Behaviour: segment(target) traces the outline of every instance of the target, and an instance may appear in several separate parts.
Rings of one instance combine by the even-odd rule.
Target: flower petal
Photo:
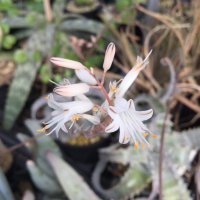
[[[136,128],[138,132],[142,133],[143,132],[150,132],[148,128],[146,126],[141,120],[136,117],[135,112],[136,111],[132,112],[132,110],[129,114],[130,118],[131,118],[135,128]]]
[[[73,110],[74,112],[81,113],[86,112],[92,109],[93,105],[94,104],[90,101],[72,101],[74,102],[69,102],[61,103],[59,104],[63,104],[60,106],[62,106],[60,110],[56,110],[52,112],[56,112],[55,111],[59,113],[60,113],[64,111],[68,111]],[[74,111],[75,110],[77,111]]]
[[[67,59],[60,58],[56,57],[52,57],[50,60],[50,62],[51,62],[56,65],[59,66],[68,68],[73,69],[85,69],[86,67],[79,62]]]
[[[108,115],[113,119],[116,119],[114,118],[118,115],[116,111],[115,107],[111,106],[109,106],[109,109],[107,111]]]
[[[75,70],[76,76],[82,81],[91,85],[96,85],[97,83],[95,79],[87,70],[83,69],[77,69],[79,70]]]
[[[63,131],[67,133],[68,131],[65,125],[65,123],[64,123],[61,128],[62,130]]]
[[[122,122],[125,128],[124,127],[126,134],[130,137],[132,137],[133,142],[136,143],[137,141],[136,134],[136,130],[135,130],[136,128],[133,124],[131,119],[128,115],[128,112],[124,113],[123,112],[120,116],[122,120]]]
[[[120,130],[119,139],[119,143],[123,144],[127,144],[130,140],[130,136],[127,131],[123,123],[121,121],[120,126]]]
[[[87,101],[90,101],[91,103],[91,101],[86,95],[82,94],[77,96],[76,95],[75,100]]]
[[[63,113],[57,116],[53,117],[52,118],[52,119],[47,122],[47,126],[46,126],[48,129],[57,124],[63,122],[61,121],[67,122],[69,119],[71,115],[71,113],[69,112],[63,112]]]
[[[89,85],[88,85],[84,83],[76,83],[78,84],[73,84],[69,85],[59,86],[54,89],[54,92],[62,96],[70,97],[75,96],[88,92],[90,88]]]
[[[53,109],[57,112],[58,112],[58,113],[63,111],[64,110],[68,109],[69,107],[68,105],[67,107],[65,106],[69,103],[67,102],[59,102],[55,100],[53,94],[49,94],[48,99],[48,106]]]
[[[49,94],[47,99],[48,101],[48,106],[51,108],[56,110],[60,108],[59,103],[56,101],[55,100],[53,94]]]
[[[99,117],[87,114],[82,114],[81,117],[88,120],[89,121],[94,124],[95,124],[95,125],[100,123],[100,121]]]
[[[105,128],[105,132],[108,133],[114,132],[119,129],[119,120],[120,119],[116,118]]]
[[[153,114],[153,110],[151,109],[144,111],[135,111],[135,113],[136,117],[137,117],[142,121],[143,121],[147,120],[151,118]]]
[[[78,114],[87,112],[92,109],[94,105],[93,104],[91,101],[75,101],[71,103],[74,103],[73,107],[70,108],[70,110],[72,113],[73,114]]]
[[[114,99],[115,111],[118,113],[128,110],[129,106],[129,104],[127,100],[123,98],[119,97],[116,97],[115,101]]]
[[[137,119],[133,114],[130,113],[132,112],[128,112],[127,114],[127,118],[128,117],[130,121],[129,122],[129,130],[131,130],[130,135],[132,136],[134,143],[138,143],[138,142],[142,143],[145,142],[147,145],[148,143],[143,135],[144,132],[142,127],[140,126],[142,122],[141,122],[138,120]]]
[[[144,69],[144,68],[148,63],[148,56],[149,58],[151,51],[143,61],[139,56],[137,59],[136,64],[127,74],[124,78],[119,86],[118,90],[116,94],[116,96],[121,97],[123,97],[126,92],[128,89],[130,87],[137,77],[142,69]]]
[[[109,70],[113,61],[115,53],[116,50],[115,45],[114,43],[110,43],[107,47],[105,54],[103,66],[103,68],[105,72]]]
[[[128,102],[129,104],[129,109],[131,109],[135,110],[135,107],[134,102],[131,98]]]

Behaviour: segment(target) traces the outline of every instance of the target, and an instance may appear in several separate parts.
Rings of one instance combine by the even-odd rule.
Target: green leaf
[[[48,83],[51,78],[51,74],[50,67],[47,65],[45,64],[41,66],[39,71],[39,75],[42,82],[46,84]]]
[[[21,64],[25,62],[26,60],[27,62],[27,56],[24,50],[20,49],[19,49],[15,51],[14,55],[14,59],[16,63]]]
[[[120,0],[116,0],[116,6],[117,10],[122,11],[127,8],[131,6],[132,6],[132,0],[122,0],[124,1]]]
[[[40,137],[38,137],[38,136],[37,130],[42,128],[41,127],[40,123],[36,120],[31,120],[29,119],[24,121],[27,127],[35,137],[36,141],[35,149],[34,154],[35,160],[40,169],[46,174],[51,177],[54,177],[54,173],[49,163],[50,162],[47,162],[46,158],[45,158],[48,151],[50,151],[57,155],[61,157],[62,156],[61,152],[59,148],[52,138],[50,136],[44,135]]]
[[[40,51],[36,50],[34,52],[33,50],[32,57],[35,62],[40,62],[41,58],[42,59]]]
[[[28,13],[28,14],[25,19],[25,22],[30,25],[30,26],[41,27],[45,25],[45,19],[43,15],[37,12],[35,12],[35,10],[33,11]]]
[[[4,11],[11,15],[16,15],[18,11],[18,9],[16,7],[12,2],[13,1],[5,0],[1,0],[0,3],[0,11]]]
[[[10,30],[10,28],[8,24],[4,23],[0,23],[0,27],[2,28],[4,34],[8,34]]]
[[[10,35],[6,35],[3,39],[3,40],[2,44],[5,49],[11,49],[16,42],[16,38],[14,36]]]
[[[3,195],[4,199],[2,200],[14,200],[14,197],[11,190],[8,182],[4,174],[1,169],[0,167],[0,192],[2,197]]]
[[[4,119],[4,126],[6,129],[10,129],[18,116],[23,107],[26,100],[29,94],[33,80],[35,79],[36,73],[39,65],[37,63],[28,61],[28,62],[18,65],[14,75],[14,78],[11,85],[9,89],[8,97],[6,103]]]
[[[68,58],[66,59],[77,60],[78,58],[78,57],[76,53],[71,50],[72,51],[67,51],[69,52],[65,53],[64,57]]]
[[[31,87],[37,73],[38,68],[41,64],[42,60],[41,58],[45,55],[47,56],[51,48],[51,46],[54,36],[55,27],[51,25],[49,25],[45,30],[34,32],[27,42],[26,46],[24,50],[27,54],[28,57],[26,62],[18,65],[16,70],[14,76],[13,80],[10,86],[8,95],[6,101],[5,112],[4,117],[3,124],[6,129],[10,129],[13,125],[15,121],[20,113],[24,105],[31,90]]]
[[[29,172],[33,181],[37,188],[38,188],[45,193],[52,195],[58,194],[62,192],[62,190],[59,184],[55,178],[52,178],[46,175],[33,161],[29,160],[26,164]]]
[[[103,55],[96,55],[89,57],[84,63],[85,66],[92,67],[96,67],[101,66],[101,63],[103,63]]]
[[[61,23],[60,25],[60,29],[64,31],[81,31],[88,32],[96,34],[98,34],[103,31],[104,27],[105,26],[101,23],[94,20],[84,19],[70,19],[72,20],[67,20]]]
[[[71,70],[66,69],[64,73],[64,75],[66,78],[74,76],[72,75],[75,73]]]
[[[62,80],[62,76],[59,74],[55,74],[53,80],[54,78],[55,82],[60,82]]]
[[[69,198],[69,199],[73,200],[77,199],[78,200],[88,200],[88,198],[94,200],[100,200],[100,199],[90,188],[85,182],[81,176],[68,164],[63,160],[54,154],[50,152],[48,152],[47,157],[47,159],[51,165],[65,193]]]
[[[89,6],[93,4],[94,2],[94,0],[75,0],[75,4],[78,6]]]

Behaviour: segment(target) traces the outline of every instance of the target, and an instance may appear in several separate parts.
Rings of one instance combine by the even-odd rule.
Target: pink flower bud
[[[116,47],[115,49],[115,45],[114,43],[110,43],[107,47],[105,54],[103,66],[103,68],[105,72],[109,70],[113,61],[115,53]]]
[[[85,83],[76,83],[78,84],[73,84],[69,85],[59,86],[54,89],[54,92],[62,96],[73,97],[71,96],[76,96],[82,94],[83,94],[89,91],[90,87]]]
[[[67,59],[60,58],[56,57],[52,57],[50,60],[50,62],[51,62],[56,65],[59,66],[68,68],[73,69],[85,69],[85,66],[83,65],[79,62]]]

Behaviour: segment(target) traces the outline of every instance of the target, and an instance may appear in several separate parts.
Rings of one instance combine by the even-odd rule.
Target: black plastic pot
[[[110,145],[111,141],[112,140],[108,137],[109,138],[104,138],[93,144],[81,146],[79,145],[75,145],[65,144],[59,141],[57,141],[58,145],[60,146],[61,150],[63,153],[66,160],[79,172],[88,180],[90,177],[91,173],[99,158],[98,153],[98,151],[99,149]]]

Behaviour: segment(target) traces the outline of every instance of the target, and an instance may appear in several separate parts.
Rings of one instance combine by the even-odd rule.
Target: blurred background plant
[[[108,0],[77,0],[71,1],[51,0],[0,0],[0,125],[0,152],[0,199],[85,199],[89,196],[93,199],[151,199],[160,198],[177,200],[184,199],[199,199],[200,190],[199,165],[199,142],[200,108],[199,104],[200,96],[200,73],[199,69],[200,59],[200,0]],[[161,137],[153,141],[154,149],[136,151],[130,146],[123,146],[117,145],[117,133],[109,136],[96,134],[98,127],[91,132],[71,137],[63,135],[58,139],[39,135],[35,135],[35,131],[50,114],[44,98],[54,88],[54,83],[60,83],[65,77],[72,82],[77,82],[72,70],[54,67],[49,62],[49,58],[55,56],[79,61],[88,67],[97,67],[95,71],[99,79],[102,75],[101,66],[103,62],[105,48],[109,42],[115,42],[117,51],[111,72],[107,73],[106,82],[107,88],[110,81],[122,78],[134,64],[138,55],[146,56],[152,48],[149,66],[143,71],[127,96],[134,99],[137,108],[141,110],[151,106],[154,110],[154,118],[147,124]],[[98,94],[90,92],[96,102],[101,98]]]

